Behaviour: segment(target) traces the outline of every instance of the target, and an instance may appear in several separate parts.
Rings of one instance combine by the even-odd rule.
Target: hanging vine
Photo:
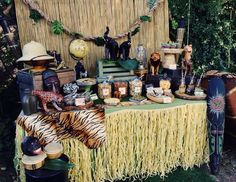
[[[58,20],[53,20],[44,12],[41,9],[35,0],[21,0],[29,7],[30,11],[30,18],[34,20],[36,22],[40,21],[42,19],[46,20],[46,21],[51,27],[52,32],[57,35],[64,33],[73,38],[78,38],[82,39],[86,41],[91,41],[97,45],[98,46],[103,46],[105,42],[104,41],[103,37],[95,36],[84,36],[84,34],[80,32],[74,32],[69,29],[71,28],[66,27],[63,23]],[[157,8],[160,3],[164,1],[165,0],[147,0],[147,5],[149,9],[145,14],[137,18],[134,22],[129,28],[127,32],[123,32],[114,36],[113,39],[118,39],[127,36],[130,31],[132,36],[133,36],[140,31],[140,27],[143,22],[151,22],[151,18],[153,13]]]

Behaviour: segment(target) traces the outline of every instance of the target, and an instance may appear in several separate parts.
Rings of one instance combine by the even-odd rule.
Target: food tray
[[[203,96],[199,96],[184,94],[180,94],[178,90],[176,91],[175,92],[176,97],[183,99],[190,100],[205,100],[207,95],[205,93]]]
[[[163,98],[165,97],[157,97],[150,95],[152,94],[147,94],[147,96],[146,94],[147,98],[155,102],[162,104],[172,103],[174,100],[174,95],[172,95],[170,102],[165,102],[167,101]]]

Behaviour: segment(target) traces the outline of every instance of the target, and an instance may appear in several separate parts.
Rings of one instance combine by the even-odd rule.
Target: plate
[[[178,90],[176,91],[175,92],[176,97],[183,99],[190,100],[205,100],[207,96],[206,94],[202,95],[203,96],[199,96],[184,94],[180,94]]]

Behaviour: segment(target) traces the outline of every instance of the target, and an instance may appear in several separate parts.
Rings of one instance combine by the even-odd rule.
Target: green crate
[[[136,76],[133,70],[129,71],[121,67],[116,61],[112,61],[98,60],[97,63],[98,69],[98,73],[97,82],[102,82],[107,79],[108,76],[112,76],[111,82],[112,81],[128,81],[134,79]]]

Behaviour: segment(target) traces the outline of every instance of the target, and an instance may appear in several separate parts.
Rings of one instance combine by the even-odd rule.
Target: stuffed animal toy
[[[151,74],[154,75],[158,75],[159,68],[161,60],[161,57],[159,53],[157,52],[153,52],[150,57],[150,64],[149,62],[150,66]]]
[[[186,46],[185,45],[183,53],[182,56],[183,54],[182,64],[182,68],[185,72],[185,75],[188,75],[186,74],[191,75],[192,73],[192,63],[191,59],[192,51],[192,46],[191,44]]]
[[[119,57],[121,57],[122,55],[122,59],[126,60],[129,59],[129,55],[131,46],[131,36],[129,32],[128,35],[128,40],[124,42],[120,45],[119,52]]]
[[[118,44],[115,40],[108,36],[109,32],[109,27],[106,27],[106,32],[104,33],[105,47],[105,59],[108,60],[109,58],[113,60],[116,60],[117,59],[118,51],[119,49]]]
[[[52,92],[37,90],[33,90],[32,93],[32,95],[37,96],[41,102],[44,110],[45,112],[49,112],[49,109],[47,108],[47,104],[51,102],[55,108],[59,111],[63,110],[57,105],[57,104],[62,102],[63,100],[63,96],[60,94],[54,93],[56,92]]]

